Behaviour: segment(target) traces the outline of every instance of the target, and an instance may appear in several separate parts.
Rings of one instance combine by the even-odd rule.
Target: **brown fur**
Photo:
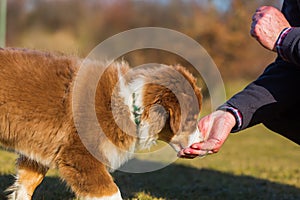
[[[121,164],[129,158],[121,151],[130,149],[139,139],[136,133],[136,125],[130,118],[130,108],[124,104],[124,99],[119,96],[120,89],[117,85],[119,79],[117,66],[121,64],[121,72],[123,76],[130,70],[126,63],[112,63],[104,72],[99,82],[91,74],[95,70],[104,70],[104,65],[93,61],[87,65],[92,66],[83,76],[83,84],[78,87],[77,94],[73,90],[74,84],[81,62],[77,57],[60,56],[38,51],[14,49],[0,49],[0,144],[5,147],[16,151],[21,155],[18,161],[18,179],[12,189],[12,198],[20,198],[16,192],[21,185],[26,187],[29,200],[35,189],[41,182],[49,167],[57,167],[62,178],[68,184],[78,197],[97,197],[110,196],[117,193],[118,189],[108,171],[104,161],[109,159],[106,152],[112,150],[107,148],[108,143],[96,135],[92,134],[93,130],[87,120],[82,130],[86,132],[85,136],[79,136],[74,122],[73,109],[77,110],[78,116],[84,120],[86,116],[79,111],[87,106],[91,106],[89,100],[94,96],[90,92],[90,82],[97,82],[94,108],[96,112],[97,119],[106,136],[117,148],[118,155],[124,154]],[[141,119],[150,123],[150,134],[159,136],[168,143],[178,136],[174,141],[180,143],[187,136],[187,132],[192,132],[191,127],[195,128],[196,120],[201,104],[201,94],[192,75],[180,66],[171,67],[184,77],[174,76],[164,68],[152,68],[153,75],[150,79],[154,79],[158,82],[146,84],[143,90],[145,108]],[[190,95],[185,90],[186,86],[179,83],[167,83],[168,87],[161,86],[161,81],[169,78],[182,79],[183,77],[188,80],[198,99],[191,99]],[[126,78],[126,84],[136,77],[141,76],[147,77],[148,70],[137,70]],[[94,154],[88,151],[83,144],[85,140],[95,149]],[[79,104],[74,105],[72,99],[79,97]],[[191,111],[190,104],[196,104],[198,109]],[[178,98],[171,92],[175,89],[180,94]],[[179,125],[181,116],[184,116],[183,126]],[[110,109],[113,107],[117,108],[116,114]],[[184,100],[184,106],[179,104],[179,100]],[[162,106],[166,112],[161,111]],[[165,121],[169,122],[166,127]],[[180,106],[184,108],[180,110]]]

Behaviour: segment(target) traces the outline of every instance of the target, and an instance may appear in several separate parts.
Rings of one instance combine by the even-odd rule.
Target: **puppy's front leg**
[[[17,178],[15,182],[11,187],[6,190],[10,192],[12,193],[8,196],[9,200],[30,200],[37,186],[41,183],[44,178],[47,171],[48,171],[48,167],[46,167],[22,155],[18,158],[17,163],[18,170],[17,174]]]
[[[58,164],[58,168],[60,175],[67,183],[75,193],[79,199],[88,200],[122,200],[120,192],[117,186],[114,182],[113,179],[107,170],[105,165],[97,160],[90,154],[85,150],[75,149],[69,149],[61,153]]]

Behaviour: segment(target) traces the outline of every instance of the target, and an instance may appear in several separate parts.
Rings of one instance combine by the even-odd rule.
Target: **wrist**
[[[218,110],[218,112],[222,112],[222,115],[225,120],[227,125],[232,129],[236,126],[237,122],[235,117],[231,112],[223,110]]]
[[[225,111],[226,115],[226,119],[231,123],[232,127],[231,133],[232,132],[236,132],[240,130],[242,126],[242,116],[240,112],[235,108],[231,106],[225,105],[223,105],[216,109],[218,110]]]
[[[294,27],[286,27],[288,28],[284,28],[279,35],[276,41],[276,48],[275,48],[277,53],[278,53],[279,56],[285,60],[286,60],[284,53],[282,48],[284,39],[285,39],[288,34],[293,28]]]

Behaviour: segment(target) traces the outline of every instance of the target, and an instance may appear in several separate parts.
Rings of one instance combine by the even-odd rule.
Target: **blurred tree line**
[[[151,0],[38,0],[8,0],[7,23],[7,46],[14,46],[59,51],[76,54],[83,57],[97,45],[104,40],[122,31],[134,28],[151,26],[169,28],[186,34],[201,44],[208,52],[215,62],[225,80],[250,79],[255,78],[276,55],[265,50],[256,43],[250,36],[249,31],[252,14],[259,5],[273,5],[280,7],[280,0],[231,0],[228,9],[220,11],[213,0],[171,0],[167,1]],[[184,65],[190,65],[185,60],[171,53],[157,50],[140,50],[123,56],[134,66],[151,62],[173,64],[180,63]],[[226,0],[220,0],[219,4]]]

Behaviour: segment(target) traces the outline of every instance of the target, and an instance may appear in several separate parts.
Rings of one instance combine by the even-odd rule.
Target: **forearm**
[[[295,85],[300,85],[300,68],[290,63],[281,60],[274,63],[269,66],[265,71],[258,79],[247,86],[244,90],[239,93],[235,95],[225,103],[225,105],[234,107],[238,110],[241,115],[242,120],[242,124],[237,130],[233,130],[233,132],[241,130],[259,123],[263,123],[267,119],[275,118],[282,113],[280,112],[293,104],[300,102],[300,96],[295,90]]]
[[[253,118],[257,110],[258,110],[264,106],[276,102],[276,101],[270,93],[270,92],[263,87],[258,85],[254,82],[249,85],[242,91],[238,93],[235,95],[219,108],[223,109],[226,106],[234,108],[239,111],[239,115],[234,115],[236,119],[237,122],[240,121],[240,126],[236,125],[232,131],[233,132],[237,132],[244,129],[254,125],[261,122],[254,119]]]

